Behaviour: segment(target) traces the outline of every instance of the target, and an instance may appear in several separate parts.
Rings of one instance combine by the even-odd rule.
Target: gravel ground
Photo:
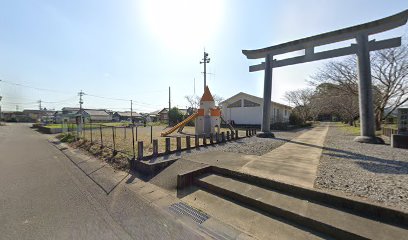
[[[258,138],[254,136],[252,137],[244,138],[234,141],[228,142],[224,144],[218,144],[205,147],[200,147],[200,150],[193,149],[190,151],[185,151],[176,154],[172,154],[168,157],[179,157],[206,152],[213,151],[219,151],[241,153],[249,155],[262,155],[282,145],[288,141],[300,135],[310,129],[308,128],[305,129],[298,129],[290,131],[273,131],[276,137],[271,139],[265,138]]]
[[[325,142],[325,149],[322,155],[315,184],[315,187],[328,190],[345,192],[346,195],[362,197],[370,201],[387,205],[391,207],[395,207],[408,212],[408,150],[402,149],[392,148],[388,145],[383,145],[365,144],[353,142],[355,136],[347,133],[339,126],[330,126]]]

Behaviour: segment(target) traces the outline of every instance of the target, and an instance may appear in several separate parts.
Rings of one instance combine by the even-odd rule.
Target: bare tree
[[[346,90],[342,89],[348,86],[337,85],[333,84],[326,83],[318,86],[316,90],[315,94],[312,99],[311,104],[312,108],[320,114],[335,115],[346,121],[351,125],[353,125],[354,121],[359,115],[358,97],[356,95],[352,95],[348,94]]]
[[[200,105],[200,100],[201,98],[199,96],[195,95],[189,95],[185,96],[185,98],[189,104],[191,108],[196,109],[198,109]]]
[[[293,111],[292,112],[298,116],[303,122],[311,118],[314,118],[313,114],[313,110],[311,106],[311,100],[313,96],[314,92],[312,88],[308,88],[306,89],[302,89],[286,92],[284,97],[290,104],[294,105]]]
[[[371,53],[371,58],[372,74],[374,97],[376,124],[377,129],[380,129],[382,121],[397,108],[408,101],[408,45],[403,45],[402,47],[382,50]],[[356,61],[356,57],[349,57],[339,61],[332,61],[326,64],[323,68],[319,69],[317,73],[311,77],[310,83],[315,86],[325,83],[330,83],[340,87],[337,89],[354,97],[358,96],[358,78]],[[384,108],[390,108],[389,114],[384,115]]]
[[[186,95],[185,98],[189,104],[191,108],[192,108],[196,109],[200,107],[200,102],[201,98],[199,96],[195,95]],[[224,102],[224,98],[215,94],[213,96],[216,106],[220,106],[219,105],[223,100]]]
[[[222,97],[218,95],[214,94],[213,96],[216,106],[219,106],[221,102],[223,102],[225,99]]]

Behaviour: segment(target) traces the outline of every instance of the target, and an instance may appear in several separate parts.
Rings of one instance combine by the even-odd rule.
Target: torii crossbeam
[[[257,135],[260,137],[275,137],[270,130],[270,126],[272,78],[272,69],[279,67],[343,56],[356,54],[358,59],[359,95],[360,122],[361,130],[360,136],[356,137],[355,141],[367,143],[378,143],[379,139],[375,137],[375,128],[374,111],[372,93],[372,85],[370,61],[369,52],[382,49],[397,47],[401,45],[401,37],[393,38],[380,41],[368,41],[368,36],[393,29],[406,24],[408,17],[408,10],[396,14],[385,18],[359,25],[301,39],[261,49],[251,50],[242,50],[242,53],[249,59],[257,59],[264,58],[266,62],[248,67],[250,72],[264,70],[264,87],[262,124],[261,128],[262,132]],[[355,39],[356,43],[347,47],[319,52],[315,52],[315,47],[347,40]],[[279,60],[272,59],[274,56],[304,49],[305,55]]]

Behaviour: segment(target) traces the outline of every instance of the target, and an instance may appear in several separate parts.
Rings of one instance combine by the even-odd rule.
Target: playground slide
[[[161,133],[162,138],[163,137],[168,135],[172,133],[176,130],[182,127],[183,127],[189,122],[193,120],[198,116],[198,112],[197,112],[193,114],[188,117],[184,120],[173,127],[166,131]]]
[[[233,125],[231,125],[221,117],[220,117],[223,122],[227,125],[230,130],[231,131],[235,131],[235,129],[231,126]]]

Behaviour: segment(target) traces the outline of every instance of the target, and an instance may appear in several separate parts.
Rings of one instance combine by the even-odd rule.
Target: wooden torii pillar
[[[272,69],[279,67],[343,56],[354,54],[357,55],[359,86],[359,99],[360,121],[361,131],[360,136],[356,137],[355,141],[367,143],[377,143],[382,140],[375,137],[375,127],[374,110],[372,92],[372,84],[369,52],[389,48],[397,47],[401,45],[401,37],[377,41],[367,39],[371,35],[390,30],[406,24],[408,17],[408,9],[395,15],[378,20],[354,26],[301,39],[256,50],[242,50],[242,53],[249,59],[266,59],[261,64],[250,66],[248,71],[252,72],[264,70],[264,88],[262,121],[261,132],[256,135],[259,137],[275,137],[270,130],[271,108]],[[315,52],[315,47],[343,41],[351,39],[355,39],[356,43],[346,47],[319,52]],[[274,56],[300,50],[305,50],[305,55],[278,60],[274,60]]]

